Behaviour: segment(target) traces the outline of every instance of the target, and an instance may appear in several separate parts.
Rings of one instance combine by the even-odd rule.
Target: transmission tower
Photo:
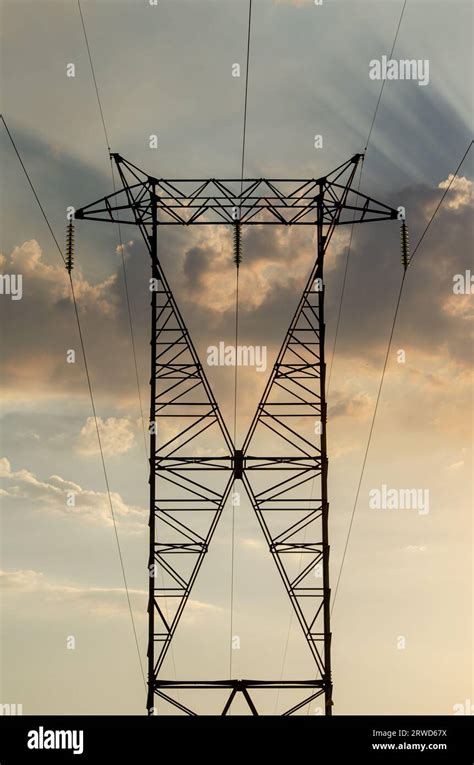
[[[324,694],[325,715],[332,715],[332,695],[328,517],[328,481],[324,293],[324,257],[337,225],[398,219],[398,211],[351,188],[362,154],[357,154],[324,177],[307,180],[276,179],[192,180],[158,179],[147,174],[118,154],[112,153],[122,188],[76,211],[75,219],[137,225],[151,257],[151,351],[149,559],[148,642],[148,713],[154,714],[156,696],[191,716],[197,713],[167,692],[172,689],[227,689],[229,694],[221,714],[226,715],[237,693],[242,693],[253,715],[259,714],[250,691],[269,689],[299,689],[304,697],[283,713],[289,716]],[[235,228],[256,225],[313,226],[317,231],[317,251],[314,264],[241,449],[236,449],[157,255],[158,231],[163,226],[222,225]],[[284,681],[236,679],[189,681],[167,680],[160,677],[163,663],[235,481],[242,481],[313,658],[315,679]],[[206,456],[211,435],[216,456]],[[322,571],[321,586],[316,586],[315,567]],[[294,556],[299,556],[303,564],[295,574]]]

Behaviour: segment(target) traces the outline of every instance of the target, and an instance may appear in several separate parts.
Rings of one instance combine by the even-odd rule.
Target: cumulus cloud
[[[33,239],[15,247],[4,263],[5,270],[11,273],[22,273],[23,296],[20,301],[2,300],[0,304],[1,319],[4,326],[14,327],[14,331],[5,332],[2,339],[4,364],[2,378],[3,393],[18,401],[22,397],[30,401],[32,393],[37,396],[70,396],[73,390],[87,396],[87,386],[68,276],[62,263],[50,264],[38,242]],[[129,339],[127,335],[120,340],[120,333],[116,330],[121,308],[117,272],[96,283],[89,282],[83,275],[80,268],[76,268],[73,275],[75,292],[89,364],[93,373],[98,359],[109,366],[110,373],[109,388],[124,383],[128,376],[128,367],[122,360],[129,357]],[[67,352],[71,349],[75,351],[75,363],[67,363]],[[116,344],[110,343],[111,334],[116,336]],[[87,341],[93,335],[94,342]]]
[[[15,321],[15,333],[5,338],[3,387],[14,398],[32,395],[87,396],[87,388],[65,272],[62,266],[50,266],[34,239],[15,249],[12,257],[31,277],[25,280],[23,301],[1,301],[7,320]],[[472,330],[472,302],[469,295],[452,295],[453,274],[464,272],[470,244],[469,218],[472,205],[472,181],[458,176],[409,270],[396,328],[420,359],[439,358],[464,368],[470,363],[466,353]],[[277,353],[315,257],[314,231],[304,228],[265,227],[248,227],[243,230],[244,260],[240,271],[239,316],[240,342],[268,345],[269,360]],[[202,361],[209,345],[233,341],[235,302],[235,267],[232,261],[232,233],[225,227],[198,227],[187,230],[163,228],[160,238],[160,258]],[[398,227],[395,222],[355,227],[335,359],[352,359],[360,367],[362,351],[364,364],[378,370],[386,346],[400,275]],[[137,407],[136,385],[120,263],[115,272],[95,285],[76,274],[77,293],[94,393],[102,393],[129,414],[131,406]],[[129,256],[134,263],[128,274],[139,375],[144,396],[149,382],[149,264],[133,248]],[[337,318],[350,226],[336,230],[326,261],[326,310],[329,343]],[[413,186],[396,195],[406,203],[413,243],[428,221],[449,178],[432,186]],[[213,386],[221,404],[229,400],[232,392],[224,370],[212,370]],[[262,380],[252,378],[241,387],[241,396],[252,397]],[[66,350],[76,348],[76,364],[66,364]],[[90,438],[88,450],[94,441],[89,424],[81,440]],[[131,448],[131,436],[125,443]]]
[[[253,312],[266,302],[271,292],[291,282],[295,290],[300,289],[307,278],[309,265],[314,251],[312,247],[314,232],[297,228],[261,227],[244,227],[242,237],[245,266],[241,268],[240,277],[239,302],[243,311]],[[182,275],[186,290],[186,299],[214,315],[213,321],[219,321],[219,315],[235,310],[235,266],[233,262],[233,252],[232,233],[227,229],[217,228],[212,231],[198,232],[193,239],[193,246],[186,250],[182,259]],[[291,270],[288,269],[291,252]]]
[[[460,319],[464,321],[474,321],[474,307],[471,294],[467,293],[465,294],[455,294],[448,296],[442,305],[442,310],[447,316]]]
[[[0,459],[0,477],[3,481],[2,496],[14,502],[27,500],[37,510],[99,526],[108,527],[113,525],[108,493],[88,490],[73,482],[54,474],[43,482],[33,473],[25,469],[14,471],[8,459],[4,457]],[[140,507],[128,505],[118,492],[111,492],[111,501],[116,521],[124,531],[131,533],[140,533],[146,530],[147,511]]]
[[[454,176],[451,172],[447,178],[438,184],[438,188],[445,189],[451,184],[450,191],[445,200],[446,207],[451,210],[458,210],[474,203],[474,186],[473,182],[463,176]]]
[[[37,240],[32,239],[14,248],[9,257],[5,259],[4,268],[23,275],[24,285],[29,285],[30,289],[25,291],[26,297],[34,290],[47,290],[52,303],[70,298],[70,287],[68,277],[63,265],[51,265],[44,261],[42,250]],[[105,315],[113,316],[115,311],[114,300],[109,287],[116,282],[116,276],[112,275],[103,281],[93,285],[85,279],[80,269],[76,268],[74,274],[74,286],[77,300],[83,310],[93,307]]]
[[[21,569],[13,571],[0,570],[0,585],[7,600],[9,594],[15,597],[15,603],[18,603],[18,594],[25,597],[32,596],[41,600],[42,607],[49,604],[62,607],[73,606],[75,610],[80,609],[89,615],[97,617],[110,617],[124,615],[128,612],[128,603],[125,587],[104,587],[82,586],[76,583],[59,581],[50,577],[42,572]],[[146,618],[145,606],[147,594],[146,590],[128,588],[128,592],[135,606],[135,618]]]
[[[364,419],[368,417],[373,408],[373,403],[371,397],[366,393],[362,392],[350,397],[345,397],[339,398],[329,411],[329,416],[333,419],[340,417],[348,417],[360,419]]]
[[[115,249],[116,253],[119,254],[123,253],[124,255],[128,254],[129,250],[134,244],[134,240],[130,240],[127,242],[125,242],[121,244],[118,244]]]
[[[17,596],[18,594],[40,596],[42,607],[45,603],[73,605],[75,609],[79,607],[89,614],[96,616],[114,616],[128,613],[128,603],[125,587],[109,587],[87,586],[74,582],[59,580],[41,572],[29,569],[10,570],[0,570],[0,586],[6,598],[10,594]],[[221,608],[213,604],[197,600],[189,599],[182,619],[194,621],[198,616],[211,612],[219,612]],[[148,590],[128,587],[128,592],[134,605],[135,618],[146,619],[146,601],[148,597]]]
[[[97,427],[99,431],[102,449],[105,456],[114,456],[123,454],[130,450],[135,444],[134,422],[129,418],[119,418],[111,417],[104,420],[97,416]],[[87,456],[94,456],[100,453],[96,425],[94,417],[88,417],[77,438],[75,444],[76,450],[81,454]]]

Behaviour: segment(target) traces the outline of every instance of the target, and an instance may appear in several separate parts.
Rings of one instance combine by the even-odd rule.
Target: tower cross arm
[[[321,178],[291,179],[254,178],[240,179],[159,179],[148,175],[118,155],[113,155],[123,187],[75,211],[75,218],[80,219],[137,225],[146,228],[152,224],[155,212],[157,225],[231,225],[237,220],[246,225],[268,225],[277,224],[289,226],[318,225],[322,213],[324,224],[339,225],[393,219],[397,219],[397,210],[352,188],[355,171],[360,155],[356,155],[327,176]]]

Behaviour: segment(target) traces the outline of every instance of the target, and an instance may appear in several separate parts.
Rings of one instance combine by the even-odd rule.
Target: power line
[[[78,7],[79,11],[84,35],[91,69],[94,85],[100,113],[103,128],[107,147],[109,153],[111,150],[102,107],[97,84],[90,48],[83,15],[80,0],[78,0]]]
[[[434,218],[442,204],[446,195],[448,192],[462,165],[474,142],[472,139],[469,144],[450,181],[448,185],[440,199],[437,206],[434,211],[432,216],[425,228],[416,246],[413,251],[410,262],[412,262],[414,257],[424,238]]]
[[[124,248],[121,230],[121,224],[117,222],[118,229],[122,267],[130,333],[138,397],[141,419],[142,430],[144,442],[145,454],[148,460],[148,448],[146,434],[144,412],[142,402],[135,343],[127,276],[125,264]],[[114,194],[116,191],[114,172],[112,159],[110,155],[111,150],[108,133],[101,101],[89,42],[80,0],[77,0],[91,71],[94,86],[102,124],[108,153],[109,153],[111,178]]]
[[[252,6],[252,0],[249,0],[248,28],[247,45],[246,68],[245,90],[244,101],[243,131],[242,148],[241,177],[241,194],[243,187],[244,168],[245,154],[246,130],[247,114],[248,86],[249,65],[250,47],[251,22]]]
[[[337,317],[335,332],[328,375],[327,394],[329,393],[333,366],[339,331],[346,284],[353,237],[356,213],[354,213],[353,220],[350,231],[350,236],[348,245],[342,285]],[[367,150],[380,104],[385,82],[384,80],[381,87],[369,131],[364,150],[364,155]],[[282,679],[288,650],[294,611],[291,609],[289,623],[284,652],[281,673]],[[404,0],[404,2],[398,23],[389,57],[391,58],[394,51],[403,17],[407,0]],[[361,184],[363,169],[363,160],[366,158],[363,156],[358,180],[357,193],[359,193]],[[313,497],[315,479],[313,479],[311,487],[310,497]],[[279,695],[278,691],[275,706],[275,714],[277,709]],[[301,553],[299,565],[301,569],[302,557]],[[309,713],[310,705],[308,705],[307,713]]]
[[[345,289],[348,271],[349,261],[352,244],[356,213],[354,211],[353,220],[351,227],[350,234],[344,272],[340,299],[337,318],[331,359],[328,376],[327,395],[329,394],[333,365],[339,330],[340,323],[342,312],[343,301],[345,293]],[[363,162],[361,164],[357,189],[357,193],[359,193],[361,183],[363,167]]]
[[[125,262],[124,249],[121,226],[120,222],[117,222],[123,275],[130,334],[134,367],[137,391],[140,413],[145,455],[147,463],[149,459],[149,454],[145,423],[145,419],[143,407],[139,377],[134,333],[128,284]],[[116,192],[115,177],[110,145],[101,101],[85,23],[80,0],[77,0],[91,71],[106,143],[107,149],[109,156],[111,177],[114,195]],[[171,646],[171,654],[174,673],[177,677],[174,650],[173,646]],[[169,612],[167,604],[165,600],[165,606],[167,618],[169,618]],[[164,578],[163,571],[160,569],[162,584],[164,584]],[[177,695],[179,701],[179,691]]]
[[[239,219],[236,223],[236,248],[236,291],[235,314],[235,360],[234,383],[234,402],[233,435],[234,451],[237,444],[237,411],[238,377],[237,354],[239,319],[239,299],[240,229],[241,205],[239,211]],[[252,0],[249,0],[246,66],[242,142],[240,197],[240,202],[242,201],[245,155],[247,112],[249,67],[250,51]],[[234,601],[234,574],[235,552],[235,479],[234,479],[232,491],[231,564],[230,609],[230,645],[229,666],[230,678],[232,678],[233,607]]]
[[[58,250],[62,258],[65,266],[67,264],[63,254],[56,237],[52,229],[43,207],[41,203],[34,187],[21,157],[11,134],[3,115],[0,116],[18,159],[24,172],[33,193],[43,216]]]
[[[369,451],[379,404],[393,336],[398,314],[407,271],[405,270],[403,274],[398,295],[386,353],[381,377],[377,394],[376,401],[363,461],[350,521],[340,568],[332,601],[331,615],[333,611],[338,591],[342,573],[345,561],[356,509]],[[446,196],[473,143],[471,140],[449,183],[438,203],[416,246],[413,251],[411,261],[419,248]]]
[[[121,548],[113,506],[103,450],[93,396],[84,343],[77,306],[72,278],[72,274],[70,272],[69,277],[75,312],[87,379],[88,386],[96,431],[106,486],[109,504],[112,517],[115,535],[127,600],[137,652],[142,678],[146,689],[146,683],[145,678],[134,619],[125,571]]]
[[[143,681],[146,686],[138,640],[129,593],[120,543],[112,500],[104,455],[96,411],[91,381],[83,336],[75,294],[74,286],[71,272],[69,278],[74,309],[86,375],[89,393],[97,437],[109,504],[113,524],[120,564],[127,600],[138,658]],[[29,184],[64,264],[66,263],[63,253],[33,184],[3,115],[1,116],[4,126]]]
[[[347,253],[339,306],[336,326],[331,357],[330,367],[328,377],[328,385],[327,394],[329,392],[333,365],[337,343],[342,309],[345,293],[345,289],[349,263],[351,251],[354,228],[354,221],[351,226],[350,236]],[[364,150],[364,155],[367,151],[384,89],[385,80],[383,80],[374,112]],[[389,57],[391,58],[395,48],[405,9],[407,0],[404,0],[404,2],[393,41]],[[359,193],[362,178],[363,168],[363,163],[361,167],[357,191]]]
[[[230,647],[229,670],[230,674],[229,679],[232,679],[233,637],[233,619],[234,597],[234,579],[235,557],[235,478],[234,478],[231,497],[232,507],[231,546],[231,575],[230,598]],[[234,383],[234,411],[233,434],[234,451],[236,446],[237,412],[237,354],[238,336],[239,314],[239,270],[237,266],[236,287],[235,331],[235,360]]]
[[[144,443],[145,456],[148,460],[149,455],[145,424],[145,419],[142,401],[138,369],[135,341],[133,326],[130,300],[127,275],[125,263],[124,248],[121,230],[121,225],[119,221],[117,224],[118,228],[120,247],[122,268],[124,279],[124,285],[126,300],[132,351],[134,366],[137,391],[141,420],[142,431]],[[114,171],[112,160],[110,157],[110,162],[113,190],[116,194],[116,189]]]
[[[367,150],[370,140],[373,128],[377,114],[383,92],[385,83],[385,80],[383,80],[371,125],[365,147],[364,152]],[[404,0],[404,2],[399,20],[394,39],[389,57],[390,58],[392,57],[397,40],[405,9],[407,0]]]

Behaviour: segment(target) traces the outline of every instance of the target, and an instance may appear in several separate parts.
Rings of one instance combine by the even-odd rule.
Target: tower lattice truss
[[[237,693],[242,693],[252,714],[258,714],[254,695],[264,689],[294,689],[301,698],[283,713],[291,716],[322,695],[325,714],[331,715],[332,697],[327,473],[324,290],[323,260],[333,233],[338,225],[397,219],[397,211],[351,188],[362,155],[356,155],[325,177],[308,180],[164,180],[149,176],[117,154],[113,155],[123,188],[77,211],[75,218],[138,225],[151,257],[152,274],[151,309],[150,494],[148,690],[147,708],[153,714],[157,697],[190,716],[197,713],[185,703],[184,689],[226,690],[226,703],[218,712],[226,715]],[[157,255],[157,239],[161,225],[235,225],[237,214],[240,225],[316,226],[317,252],[310,274],[241,449],[235,447]],[[241,482],[247,494],[314,661],[313,679],[288,681],[251,680],[183,681],[163,679],[163,664],[220,519],[237,482]],[[179,699],[169,692],[179,688]]]

